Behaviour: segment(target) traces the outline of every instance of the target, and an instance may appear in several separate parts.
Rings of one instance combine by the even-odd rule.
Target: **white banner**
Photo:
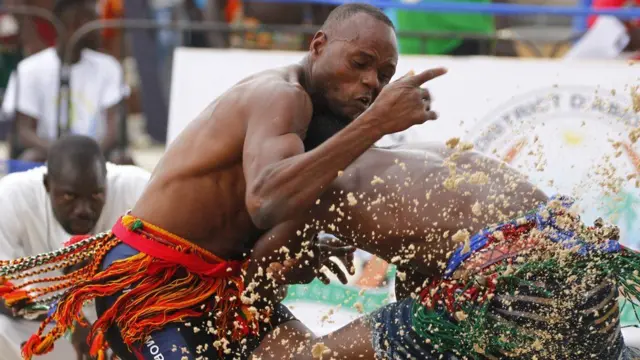
[[[448,74],[427,84],[434,98],[434,109],[440,113],[440,119],[385,139],[385,142],[443,141],[452,137],[460,137],[474,142],[479,150],[507,161],[530,176],[530,180],[549,193],[571,194],[578,199],[586,221],[592,221],[599,215],[621,226],[623,244],[640,248],[640,142],[635,141],[640,134],[640,98],[637,88],[640,83],[640,64],[632,65],[622,62],[591,62],[490,58],[462,58],[427,56],[402,56],[398,66],[397,77],[411,70],[419,71],[443,65],[449,69]],[[300,61],[304,53],[262,51],[179,49],[175,53],[169,123],[168,142],[172,141],[180,131],[212,101],[241,79],[259,71]]]

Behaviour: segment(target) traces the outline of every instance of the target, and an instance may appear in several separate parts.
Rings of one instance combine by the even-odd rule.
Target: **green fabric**
[[[640,321],[637,317],[636,310],[640,305],[636,302],[631,302],[626,299],[619,299],[619,305],[621,310],[620,313],[620,324],[622,327],[633,326],[637,326],[640,322]]]
[[[17,67],[17,65],[21,59],[20,54],[4,51],[0,48],[0,89],[4,89],[7,85],[11,74]]]
[[[491,34],[495,33],[495,25],[493,16],[489,15],[465,13],[432,13],[398,9],[395,12],[396,26],[398,31],[434,32],[452,32],[486,34]],[[457,47],[462,43],[462,39],[426,39],[423,50],[420,38],[399,37],[400,53],[405,54],[446,54]],[[454,2],[466,2],[489,3],[491,0],[447,0]]]
[[[362,288],[338,284],[333,282],[326,286],[320,281],[316,279],[309,284],[288,286],[288,293],[283,303],[291,305],[296,302],[306,302],[324,304],[322,305],[336,306],[340,305],[343,309],[357,311],[355,307],[357,302],[362,305],[364,312],[368,313],[377,309],[389,303],[389,291],[387,286],[379,289],[369,289],[363,293],[361,293]],[[387,270],[387,278],[394,278],[396,273],[396,267],[392,265]]]

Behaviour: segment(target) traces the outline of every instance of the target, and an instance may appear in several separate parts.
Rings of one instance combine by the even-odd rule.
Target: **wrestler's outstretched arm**
[[[303,138],[310,122],[313,111],[311,99],[301,86],[283,82],[260,88],[251,97],[253,106],[247,110],[249,118],[243,152],[243,164],[246,182],[246,206],[255,225],[262,229],[268,229],[299,214],[301,210],[308,209],[338,174],[384,135],[400,131],[436,118],[436,114],[426,108],[423,101],[428,94],[420,85],[445,73],[445,69],[435,69],[405,77],[385,87],[370,107],[341,131],[313,150],[305,152]],[[403,115],[397,118],[390,115]]]

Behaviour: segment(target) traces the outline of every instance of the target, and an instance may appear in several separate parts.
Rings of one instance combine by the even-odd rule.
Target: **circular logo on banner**
[[[624,88],[625,94],[590,87],[572,86],[559,86],[539,90],[516,96],[487,115],[468,134],[469,140],[473,142],[477,150],[500,158],[528,176],[530,181],[549,194],[560,193],[574,196],[584,220],[589,223],[598,217],[602,217],[619,226],[621,231],[621,242],[636,249],[640,248],[640,144],[630,131],[640,128],[640,115],[634,112],[630,95],[633,90]]]

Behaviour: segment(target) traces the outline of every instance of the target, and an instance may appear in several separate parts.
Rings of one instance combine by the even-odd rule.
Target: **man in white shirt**
[[[0,180],[0,259],[12,259],[47,252],[60,248],[71,236],[107,231],[129,209],[133,206],[147,184],[150,174],[139,167],[114,165],[106,162],[97,143],[89,137],[69,134],[53,144],[47,160],[47,165],[26,172],[10,174]],[[14,318],[1,303],[0,308],[0,360],[21,360],[20,347],[38,328],[39,322]],[[42,359],[67,360],[73,358],[73,348],[86,347],[86,337],[78,335],[74,340],[73,346],[64,342],[57,344],[55,350]]]
[[[83,38],[74,48],[70,73],[70,89],[71,95],[69,103],[63,99],[61,109],[67,109],[69,116],[63,111],[60,121],[62,131],[89,136],[97,140],[105,155],[113,150],[116,144],[117,134],[117,107],[128,90],[122,85],[123,71],[121,66],[114,57],[92,50],[96,45],[99,33],[93,32]],[[7,87],[2,107],[5,114],[15,118],[20,146],[25,149],[19,157],[23,160],[42,162],[46,159],[47,150],[58,135],[58,118],[61,57],[67,39],[59,39],[56,47],[50,47],[24,59],[18,66],[17,73],[13,74]],[[97,19],[95,0],[58,0],[54,8],[54,13],[65,25],[67,37],[87,22]]]

